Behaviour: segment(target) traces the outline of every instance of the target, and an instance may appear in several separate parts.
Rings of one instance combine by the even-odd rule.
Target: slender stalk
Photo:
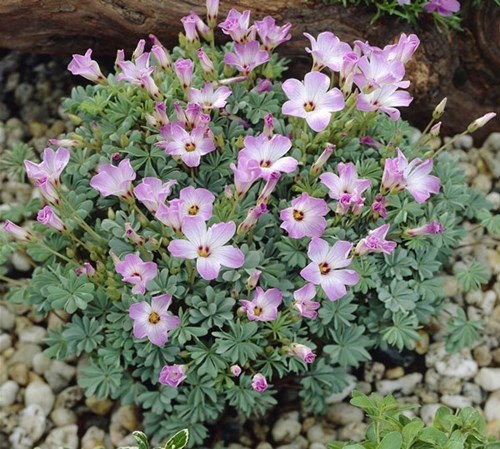
[[[39,239],[36,243],[43,247],[51,253],[57,257],[69,263],[75,263],[75,261],[74,261],[55,250],[53,249],[42,241],[39,241]]]
[[[468,134],[468,131],[465,131],[460,134],[455,136],[448,142],[442,145],[430,158],[431,159],[433,159],[438,155],[445,149],[452,144],[461,137]]]
[[[0,275],[0,281],[17,286],[27,286],[28,284],[29,283],[21,281],[2,275]]]

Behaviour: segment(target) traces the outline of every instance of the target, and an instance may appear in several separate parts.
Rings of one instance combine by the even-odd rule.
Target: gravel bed
[[[422,405],[413,412],[430,424],[438,407],[443,404],[451,408],[474,406],[483,412],[487,422],[488,433],[500,438],[500,257],[498,242],[473,225],[465,223],[471,231],[453,255],[452,264],[459,263],[464,256],[472,255],[490,269],[490,282],[480,291],[462,294],[453,276],[444,275],[444,288],[447,298],[442,318],[438,317],[422,330],[416,353],[400,359],[390,354],[376,353],[373,362],[368,363],[351,376],[349,385],[340,393],[328,398],[328,411],[324,417],[309,416],[297,408],[296,392],[286,392],[283,401],[273,413],[274,419],[245,422],[236,418],[222,427],[236,430],[232,434],[236,441],[226,445],[230,449],[324,449],[331,440],[362,440],[367,426],[362,413],[348,403],[351,390],[357,389],[366,393],[376,391],[382,394],[392,393],[403,402]],[[43,354],[43,341],[48,329],[54,329],[62,325],[61,317],[51,312],[47,317],[36,316],[28,306],[10,304],[0,300],[0,449],[31,449],[36,446],[42,449],[93,449],[97,446],[111,448],[135,444],[130,434],[141,427],[140,411],[133,405],[122,406],[107,399],[85,398],[77,382],[79,370],[85,361],[72,360],[65,363],[47,359]],[[48,139],[70,130],[72,125],[59,108],[61,95],[68,94],[72,81],[65,69],[67,61],[9,53],[0,57],[0,146],[0,159],[4,150],[24,141],[40,152]],[[457,154],[470,184],[485,193],[497,212],[500,208],[500,133],[494,133],[477,149],[471,136],[462,137],[455,142],[452,152]],[[441,324],[447,320],[447,312],[453,312],[457,305],[464,306],[470,318],[483,320],[484,328],[481,340],[471,349],[453,355],[445,353]],[[25,203],[33,193],[27,185],[0,172],[0,208],[7,208],[14,202]],[[31,270],[32,263],[24,254],[15,254],[9,262],[18,274]]]

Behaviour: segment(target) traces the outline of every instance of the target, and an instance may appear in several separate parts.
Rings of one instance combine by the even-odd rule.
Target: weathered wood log
[[[491,111],[500,112],[500,8],[491,1],[482,2],[480,8],[472,7],[469,0],[463,2],[464,32],[440,33],[426,14],[423,18],[420,29],[416,30],[392,17],[385,17],[371,25],[373,11],[365,7],[348,7],[326,5],[320,0],[221,0],[219,17],[223,17],[230,8],[251,9],[255,19],[272,14],[279,22],[292,22],[294,39],[280,47],[280,53],[293,59],[290,73],[298,77],[310,69],[310,59],[303,49],[308,43],[301,33],[308,32],[315,34],[329,29],[348,43],[358,39],[382,46],[396,39],[401,32],[416,32],[423,43],[407,70],[415,99],[412,106],[403,115],[418,126],[423,126],[430,117],[433,108],[444,96],[448,97],[448,107],[444,118],[445,132],[452,133],[462,131],[471,120]],[[79,53],[93,47],[96,55],[113,55],[117,48],[133,49],[138,39],[154,33],[167,45],[175,44],[181,28],[180,18],[192,9],[204,15],[204,0],[2,0],[0,4],[0,47],[30,52],[66,54]],[[500,121],[498,118],[477,133],[479,138],[495,130],[500,131]]]

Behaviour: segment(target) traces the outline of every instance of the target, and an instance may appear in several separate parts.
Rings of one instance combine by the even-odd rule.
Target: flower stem
[[[445,149],[452,144],[461,137],[468,134],[468,132],[467,130],[463,132],[462,133],[455,136],[448,142],[442,145],[430,158],[431,159],[433,159],[438,155]]]
[[[0,281],[2,281],[8,284],[11,284],[17,286],[27,286],[28,284],[27,282],[19,281],[3,275],[0,275]]]

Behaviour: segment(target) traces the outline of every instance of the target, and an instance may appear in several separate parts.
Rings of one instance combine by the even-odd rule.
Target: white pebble
[[[383,380],[376,382],[376,386],[377,390],[380,394],[385,395],[391,393],[395,391],[400,391],[404,394],[408,395],[413,393],[415,389],[416,385],[422,381],[423,377],[422,373],[412,373],[395,380]]]
[[[441,402],[445,405],[446,405],[452,408],[463,408],[472,406],[472,401],[464,396],[460,395],[443,395],[441,398]]]
[[[46,418],[43,410],[38,404],[32,404],[23,409],[20,415],[19,425],[27,431],[29,435],[33,442],[37,442],[42,436],[45,431],[46,425]]]
[[[500,391],[496,391],[490,395],[485,405],[484,410],[485,417],[487,421],[500,420]]]
[[[8,380],[0,386],[0,407],[5,407],[14,404],[19,388],[18,384],[11,380]]]
[[[48,358],[42,353],[37,353],[33,358],[33,369],[37,374],[42,375],[50,368],[52,361],[52,360]]]
[[[26,272],[31,270],[32,269],[32,265],[31,260],[29,257],[18,251],[17,251],[12,254],[10,260],[15,269],[22,272]]]
[[[435,403],[437,404],[427,404],[422,406],[420,410],[420,415],[425,424],[429,426],[432,425],[435,415],[437,411],[441,406],[442,405]]]
[[[21,342],[38,344],[42,343],[43,339],[46,337],[47,333],[46,329],[40,326],[31,326],[22,330],[19,334],[19,339]]]
[[[326,404],[331,404],[341,402],[350,395],[356,386],[357,381],[356,377],[352,375],[348,375],[347,378],[348,384],[338,393],[332,394],[325,399]]]
[[[14,327],[15,323],[15,315],[3,305],[0,305],[0,329],[9,331],[10,330]]]
[[[10,348],[11,346],[12,348],[12,339],[10,335],[8,334],[0,334],[0,353],[3,353],[5,350]]]
[[[53,429],[46,438],[45,443],[48,447],[48,449],[60,449],[62,446],[66,449],[78,449],[79,444],[78,435],[78,426],[75,424]]]
[[[483,390],[490,391],[500,390],[500,368],[489,368],[485,367],[480,369],[478,375],[474,378],[474,382],[480,386]]]
[[[27,431],[21,427],[16,427],[14,429],[9,437],[9,441],[11,444],[11,449],[32,449],[34,444],[33,440],[29,436]]]
[[[40,405],[45,414],[48,415],[52,409],[55,401],[55,397],[50,386],[43,382],[39,381],[35,381],[28,385],[25,391],[25,404],[28,405],[32,404],[36,404]]]
[[[63,408],[55,408],[50,415],[50,418],[54,424],[58,427],[62,427],[68,425],[77,423],[77,417],[75,413],[71,410]]]

